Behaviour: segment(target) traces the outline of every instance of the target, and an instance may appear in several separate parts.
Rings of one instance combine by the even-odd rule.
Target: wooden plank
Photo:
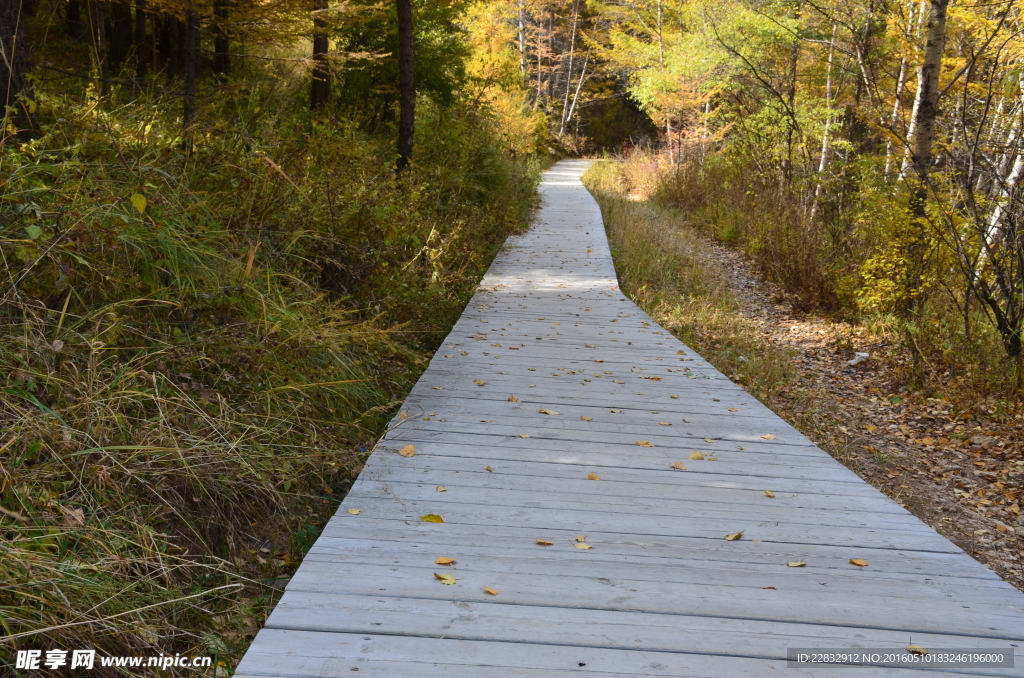
[[[768,676],[791,678],[863,678],[867,675],[888,678],[932,678],[942,674],[929,670],[846,667],[838,666],[821,669],[787,669],[785,662],[775,659],[707,655],[686,652],[683,639],[675,652],[652,652],[528,643],[506,643],[445,638],[442,633],[427,637],[396,635],[329,633],[276,629],[267,629],[243,660],[236,675],[270,678],[334,678],[351,677],[353,667],[370,675],[404,678],[439,675],[490,678],[505,678],[509,676],[579,676],[584,672],[606,678],[645,676],[664,678],[761,678]],[[987,675],[976,669],[947,675]]]
[[[243,659],[236,677],[376,676],[557,677],[589,671],[604,676],[849,676],[1024,675],[1020,669],[963,668],[932,670],[843,667],[787,668],[786,647],[903,647],[911,639],[932,648],[1019,647],[1024,643],[1024,596],[826,454],[621,296],[597,205],[577,181],[584,164],[563,161],[549,174],[537,223],[526,235],[510,239],[417,385],[346,498],[286,588],[286,594]],[[450,587],[433,577],[440,569],[458,578]],[[433,563],[439,555],[458,559],[452,569]],[[405,458],[396,451],[411,442],[417,454]],[[444,524],[421,521],[426,514],[443,515]],[[577,535],[585,535],[589,550],[574,548]],[[693,449],[718,460],[690,460]],[[743,530],[743,539],[726,541],[724,534]],[[684,461],[686,471],[671,470],[672,461]],[[851,557],[869,561],[864,569],[850,563]]]

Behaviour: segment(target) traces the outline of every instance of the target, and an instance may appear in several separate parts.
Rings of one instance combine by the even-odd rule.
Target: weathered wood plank
[[[853,676],[1024,675],[1019,669],[964,668],[932,670],[842,667],[787,668],[786,647],[904,647],[910,639],[934,649],[1024,646],[1024,596],[826,454],[621,296],[597,205],[577,180],[585,165],[566,161],[547,174],[543,206],[531,231],[509,241],[377,448],[344,502],[287,586],[285,595],[237,669],[240,678],[367,676],[443,675],[452,678],[560,677],[587,671],[611,678],[630,676]],[[433,576],[440,570],[458,579],[448,587]],[[439,555],[458,559],[451,569],[434,563]],[[426,514],[443,515],[444,524],[422,522]],[[724,534],[743,530],[743,539],[726,542]],[[416,449],[412,458],[397,454],[408,443]],[[717,460],[689,458],[694,449]],[[574,548],[581,534],[592,549]],[[850,563],[851,557],[869,561],[863,569]]]

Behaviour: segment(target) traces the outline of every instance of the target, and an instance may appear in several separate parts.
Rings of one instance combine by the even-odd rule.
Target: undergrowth
[[[469,110],[420,105],[416,166],[397,180],[392,171],[391,137],[367,135],[343,119],[311,118],[303,109],[303,79],[283,77],[206,109],[190,155],[180,151],[178,103],[128,89],[101,100],[71,88],[37,87],[41,135],[23,143],[10,138],[0,150],[0,618],[0,674],[19,648],[96,648],[101,655],[214,654],[222,667],[232,667],[273,604],[277,593],[353,481],[373,443],[455,319],[506,236],[527,225],[538,168],[500,152],[487,119]]]
[[[956,265],[944,254],[937,235],[916,265],[924,283],[913,299],[913,312],[902,312],[899,280],[905,273],[899,234],[906,226],[905,196],[886,187],[870,184],[870,171],[863,171],[864,186],[855,205],[832,205],[836,197],[822,194],[818,207],[801,204],[799,195],[785,193],[728,153],[688,154],[676,165],[660,154],[637,151],[620,162],[600,164],[590,180],[607,196],[627,197],[665,215],[699,235],[743,252],[769,281],[773,281],[796,310],[860,324],[873,335],[893,344],[903,358],[893,361],[895,380],[928,396],[949,397],[966,402],[979,399],[1018,400],[1024,371],[1021,361],[1007,358],[997,327],[954,275]]]

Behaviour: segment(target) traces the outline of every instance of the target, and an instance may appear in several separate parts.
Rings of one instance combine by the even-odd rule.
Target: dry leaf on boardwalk
[[[664,426],[671,426],[672,424],[668,422],[659,422],[659,425]]]
[[[536,541],[537,544],[544,546],[548,546],[553,545],[553,541],[544,540],[538,538]]]
[[[408,412],[403,410],[399,413],[398,417],[400,420],[404,420],[408,419],[410,415],[409,414]]]
[[[452,575],[445,574],[434,573],[434,577],[442,582],[442,584],[449,585],[454,585],[457,581]]]
[[[447,492],[447,491],[446,487],[442,486],[437,486],[436,489],[437,492]]]
[[[522,438],[531,438],[531,435],[527,434],[519,434],[519,437]]]
[[[436,387],[431,387],[435,390],[444,390],[443,387],[438,387],[434,386]]]
[[[912,654],[919,655],[925,655],[929,653],[927,649],[922,646],[916,645],[909,645],[905,648]]]
[[[741,539],[744,535],[744,531],[741,531],[729,534],[724,537],[727,541],[732,541]]]
[[[678,394],[674,394],[669,397],[673,399],[678,399]]]
[[[443,557],[439,557],[435,560],[435,564],[451,566],[457,561],[453,558]]]
[[[805,567],[807,563],[803,560],[797,560],[795,561],[791,561],[787,562],[787,567]]]
[[[685,351],[679,350],[676,353],[676,355],[686,355]]]
[[[587,536],[579,535],[575,538],[576,543],[577,542],[581,542],[579,543],[585,542]]]
[[[686,470],[686,466],[684,462],[679,461],[671,463],[671,468],[675,469],[676,470]]]
[[[404,457],[411,457],[415,456],[415,447],[411,444],[404,446],[400,451],[399,449],[399,454]]]
[[[761,436],[762,439],[771,440],[777,439],[776,438],[776,436],[772,434],[766,434]]]
[[[770,498],[775,498],[775,494],[772,491],[768,490],[764,490],[765,497],[766,496]]]
[[[544,408],[540,408],[542,409],[539,409],[539,413],[547,415],[559,415],[562,413]]]
[[[622,410],[615,409],[611,409],[610,412],[615,414],[622,413]]]
[[[651,442],[643,440],[641,440],[636,442],[637,447],[638,446],[652,448],[650,447],[655,447]]]
[[[425,522],[436,523],[445,523],[442,517],[436,514],[428,514],[420,517],[421,521]]]
[[[520,402],[520,401],[517,397],[513,395],[509,395],[507,399],[508,402]]]
[[[620,384],[624,384],[624,381],[618,380],[613,380],[613,383]]]
[[[700,451],[694,450],[689,457],[689,459],[696,460],[704,460],[704,456]]]
[[[473,383],[479,386],[482,386],[486,384],[487,382],[483,380],[474,380]]]
[[[593,418],[586,416],[580,416],[581,420],[588,421],[592,421],[593,419]]]
[[[494,589],[487,586],[482,586],[483,591],[488,594],[494,596],[498,595],[498,591]]]
[[[728,408],[728,411],[733,412],[737,412],[738,410],[738,408]]]
[[[588,550],[592,548],[592,546],[588,544],[581,542],[576,542],[578,543],[574,543],[575,548],[582,550]]]
[[[491,472],[493,471],[493,468],[489,465],[485,467],[485,469],[486,471]]]
[[[601,479],[602,478],[595,473],[592,472],[588,474],[587,479],[589,480],[593,480],[600,481]]]
[[[867,567],[870,563],[864,559],[858,558],[848,560],[850,563],[859,567]]]
[[[361,509],[355,508],[351,508],[353,509],[348,509],[348,513],[354,515],[358,515],[361,513]]]
[[[713,439],[705,437],[704,440],[704,441],[708,443],[712,443],[717,442]]]

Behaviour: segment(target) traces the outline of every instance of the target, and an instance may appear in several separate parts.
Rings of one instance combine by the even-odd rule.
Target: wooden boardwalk
[[[706,677],[1024,675],[1024,595],[838,463],[658,325],[620,293],[598,205],[578,181],[587,163],[566,160],[546,174],[538,223],[499,254],[466,311],[412,392],[389,434],[380,442],[353,488],[288,585],[285,594],[237,669],[236,677],[370,676],[413,678],[700,676]],[[929,648],[995,648],[1018,651],[1018,668],[897,668],[833,666],[787,668],[787,648],[887,648],[904,651],[909,642]],[[454,566],[434,564],[437,558],[456,558]],[[449,586],[434,574],[455,577]],[[398,453],[412,444],[414,457]],[[444,524],[420,519],[440,515]]]

